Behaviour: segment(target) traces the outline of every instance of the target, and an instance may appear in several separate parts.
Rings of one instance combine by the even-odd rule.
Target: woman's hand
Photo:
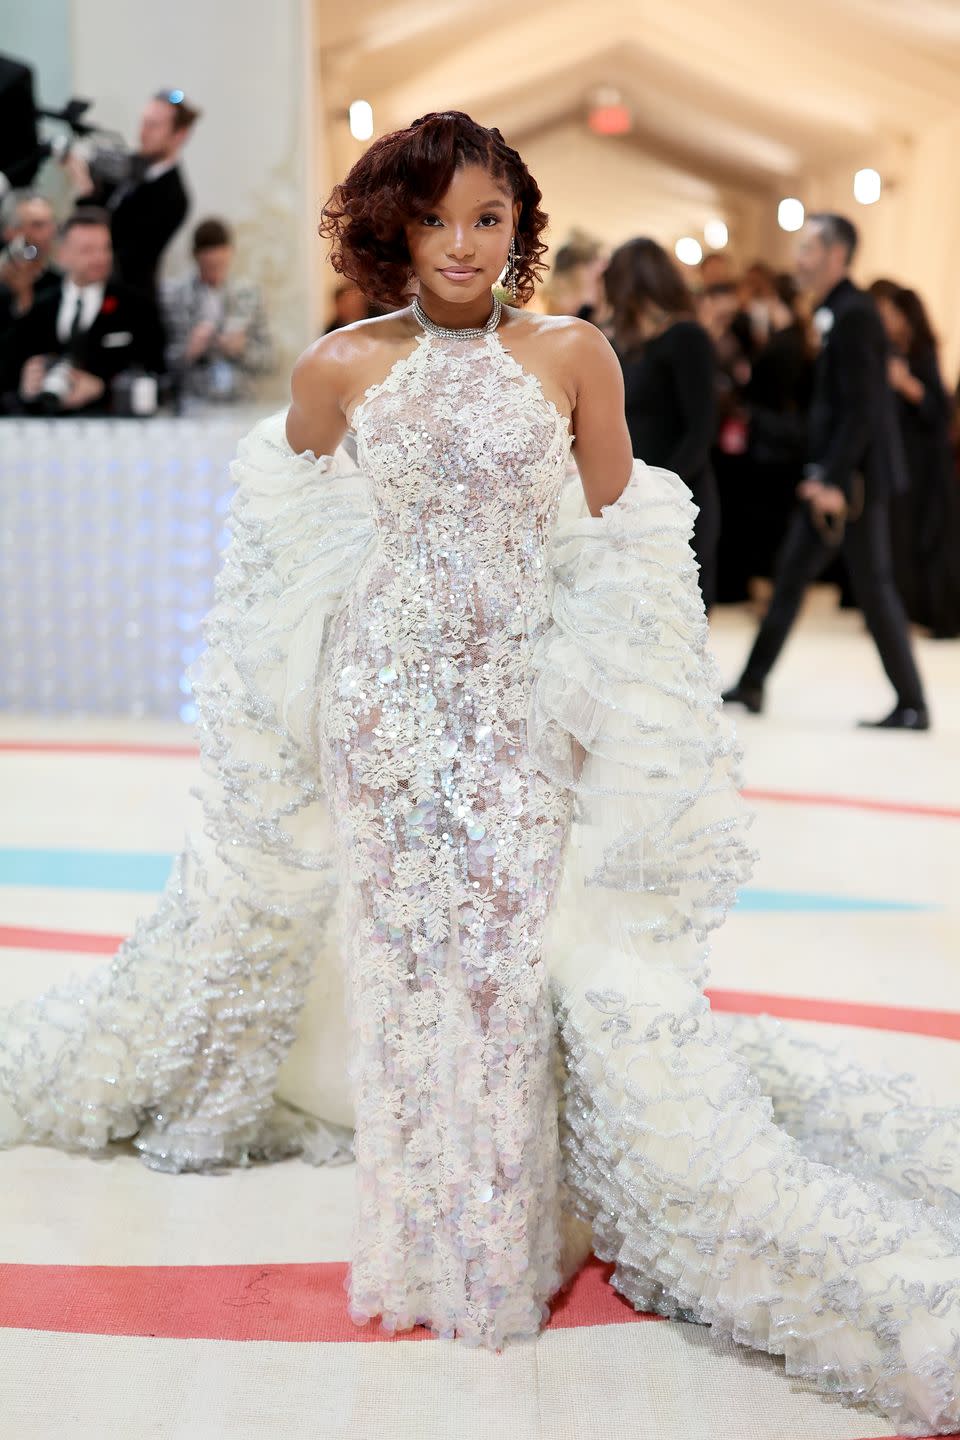
[[[890,355],[888,362],[888,381],[894,391],[902,395],[911,403],[915,405],[922,403],[925,393],[925,386],[911,373],[908,362],[900,355]]]

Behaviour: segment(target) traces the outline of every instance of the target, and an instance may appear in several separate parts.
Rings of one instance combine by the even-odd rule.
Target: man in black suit
[[[859,723],[924,731],[930,725],[922,684],[911,649],[907,618],[893,579],[888,512],[889,498],[906,487],[907,477],[895,405],[887,382],[887,338],[871,297],[852,284],[848,272],[858,239],[854,225],[842,216],[824,213],[809,216],[800,241],[796,265],[798,281],[819,307],[814,318],[824,343],[816,364],[809,434],[809,463],[797,492],[802,502],[793,515],[778,562],[773,598],[739,682],[722,697],[758,714],[763,704],[763,687],[796,618],[805,591],[842,546],[857,600],[898,700],[892,712],[880,721]]]
[[[138,153],[133,157],[131,175],[119,184],[95,183],[86,162],[73,151],[64,162],[76,189],[78,204],[102,206],[110,212],[116,278],[122,283],[156,298],[157,269],[163,252],[189,212],[189,198],[178,162],[200,112],[187,102],[181,90],[161,91],[148,102],[141,117]]]
[[[163,367],[163,333],[155,304],[146,297],[111,280],[112,256],[109,215],[91,207],[77,210],[64,224],[59,254],[63,275],[55,290],[37,302],[14,326],[12,352],[5,384],[18,393],[19,407],[24,413],[105,414],[111,409],[110,381],[122,371],[136,365],[160,374]],[[69,386],[58,402],[44,392],[44,381],[51,360],[59,357],[67,363]]]

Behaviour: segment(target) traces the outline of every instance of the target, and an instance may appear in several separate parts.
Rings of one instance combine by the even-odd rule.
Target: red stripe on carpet
[[[50,930],[28,927],[0,926],[0,948],[18,948],[32,950],[102,954],[114,954],[124,937],[93,933]]]
[[[778,1018],[820,1022],[917,1034],[956,1040],[960,1039],[960,1013],[956,1012],[876,1005],[803,997],[761,994],[754,992],[707,989],[713,1009],[742,1014],[770,1014]]]
[[[437,1338],[423,1326],[397,1334],[384,1330],[378,1320],[355,1326],[347,1312],[345,1262],[307,1264],[208,1266],[77,1266],[0,1264],[0,1327],[91,1334],[242,1341],[316,1342],[426,1340]],[[554,1298],[548,1330],[659,1320],[658,1316],[640,1314],[606,1282],[614,1267],[591,1256],[566,1291]]]
[[[778,1018],[803,1020],[926,1035],[960,1040],[960,1013],[848,1002],[811,997],[800,997],[710,988],[706,992],[715,1010],[745,1014],[769,1014]],[[114,955],[124,937],[92,933],[48,930],[23,927],[0,926],[0,948]]]
[[[106,742],[22,741],[0,741],[0,752],[87,754],[115,754],[189,757],[199,755],[199,748],[192,744],[165,744]]]
[[[960,808],[930,804],[873,799],[865,797],[787,792],[747,787],[741,792],[744,798],[754,801],[800,805],[804,806],[858,809],[873,812],[944,819],[960,819]]]

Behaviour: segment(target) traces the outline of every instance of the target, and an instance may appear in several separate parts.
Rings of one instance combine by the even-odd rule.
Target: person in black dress
[[[895,497],[890,511],[895,580],[911,620],[928,627],[935,638],[952,638],[960,634],[960,489],[950,435],[950,402],[939,368],[936,340],[920,296],[888,280],[878,280],[870,287],[892,346],[888,375],[897,399],[910,483],[907,494]]]
[[[812,397],[815,352],[802,311],[798,288],[792,276],[780,273],[774,277],[774,296],[768,304],[767,341],[755,356],[744,397],[748,434],[749,489],[753,503],[749,545],[749,573],[773,577],[775,565],[796,501],[796,487],[801,483],[806,455],[808,415]]]
[[[740,311],[737,286],[730,281],[709,285],[697,298],[697,316],[712,341],[716,363],[716,429],[710,457],[718,492],[720,516],[715,602],[725,604],[748,599],[750,570],[749,559],[753,516],[744,404],[745,391],[750,379],[754,344],[746,342],[740,322],[750,325],[750,317]]]
[[[773,597],[739,682],[722,697],[757,714],[763,707],[763,687],[798,614],[807,586],[820,576],[839,546],[843,548],[857,599],[897,698],[893,711],[875,725],[925,731],[930,723],[922,684],[913,656],[906,613],[894,583],[890,539],[889,502],[892,495],[907,488],[906,467],[895,404],[887,379],[888,342],[873,299],[853,285],[847,272],[858,240],[856,228],[845,217],[826,213],[809,216],[801,237],[797,259],[797,278],[819,306],[816,318],[823,341],[815,368],[806,475],[797,492],[802,505],[794,512],[777,567]]]
[[[604,286],[613,317],[613,340],[624,375],[626,417],[635,457],[678,474],[690,489],[698,509],[692,542],[700,568],[700,587],[708,611],[716,597],[716,558],[720,527],[719,497],[710,459],[716,412],[716,362],[712,342],[703,327],[695,320],[693,298],[669,255],[653,239],[637,238],[615,250],[604,273]]]
[[[718,554],[718,603],[735,603],[749,599],[753,577],[771,577],[796,501],[796,488],[802,479],[806,452],[806,431],[811,398],[814,350],[795,280],[788,274],[773,274],[770,295],[753,303],[750,319],[753,338],[749,352],[740,351],[747,374],[739,385],[727,367],[726,396],[720,396],[720,424],[713,456],[721,503],[721,536]],[[716,341],[707,295],[701,301],[701,316]]]

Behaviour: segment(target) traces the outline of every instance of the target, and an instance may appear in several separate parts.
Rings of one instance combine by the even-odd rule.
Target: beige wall
[[[205,111],[184,153],[184,169],[194,202],[186,224],[166,255],[164,273],[176,273],[189,264],[189,233],[198,220],[212,214],[226,219],[236,230],[239,268],[263,284],[280,353],[281,374],[276,385],[285,392],[290,363],[312,336],[314,272],[309,260],[315,239],[311,51],[313,0],[165,0],[162,6],[145,7],[127,0],[71,0],[71,61],[74,93],[95,99],[94,119],[135,141],[142,102],[157,89],[178,85]]]
[[[542,190],[551,223],[546,237],[553,251],[576,225],[612,246],[639,235],[648,235],[672,250],[675,239],[684,234],[702,235],[704,221],[715,216],[725,220],[736,237],[736,254],[746,262],[766,249],[763,214],[768,206],[762,197],[703,177],[647,153],[638,145],[596,137],[581,125],[570,123],[518,142],[524,158]]]
[[[881,275],[916,289],[927,306],[941,342],[941,358],[947,384],[956,384],[960,363],[960,192],[954,177],[960,158],[960,114],[929,127],[911,142],[903,139],[873,162],[884,176],[885,186],[880,202],[867,207],[857,204],[852,197],[852,167],[833,167],[805,176],[804,189],[810,208],[837,209],[851,216],[861,232],[860,251],[853,270],[856,280],[866,286]]]

